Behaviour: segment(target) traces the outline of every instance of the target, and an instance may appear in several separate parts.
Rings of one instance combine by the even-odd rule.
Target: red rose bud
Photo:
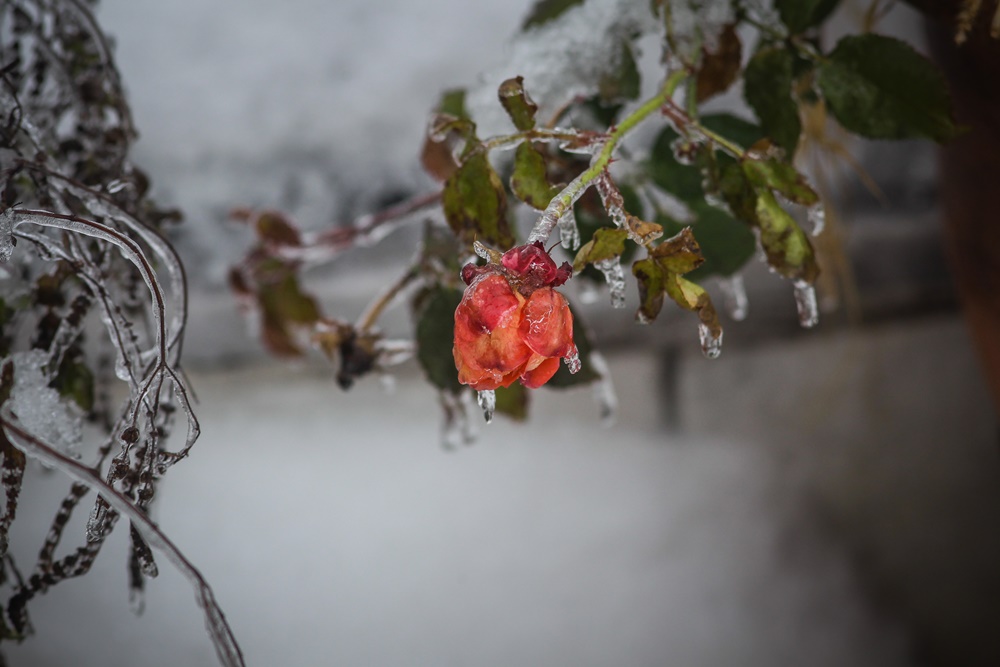
[[[530,388],[538,388],[557,372],[560,359],[576,357],[577,353],[572,334],[572,317],[567,300],[551,287],[563,284],[573,273],[568,262],[558,268],[539,242],[514,248],[503,255],[500,264],[466,265],[461,276],[469,285],[455,315],[455,341],[453,351],[460,382],[480,391],[506,387],[518,380]]]

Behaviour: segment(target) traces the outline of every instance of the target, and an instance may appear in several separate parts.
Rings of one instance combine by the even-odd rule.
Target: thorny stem
[[[402,291],[420,275],[419,266],[413,265],[403,275],[384,292],[371,303],[354,328],[359,333],[366,333],[373,327],[382,313]]]
[[[572,206],[582,192],[603,174],[612,160],[614,152],[623,138],[642,122],[670,101],[680,84],[688,74],[685,70],[677,70],[669,76],[658,94],[646,101],[625,118],[602,139],[602,148],[593,158],[589,167],[553,198],[533,228],[528,238],[529,242],[546,240],[560,219]]]
[[[26,454],[58,469],[78,483],[85,485],[99,493],[115,511],[128,518],[150,546],[157,548],[189,579],[196,591],[196,599],[206,616],[206,624],[221,663],[227,667],[244,667],[244,662],[241,650],[209,584],[198,570],[155,523],[124,494],[106,483],[89,467],[67,456],[21,428],[5,414],[0,414],[0,425],[8,435],[13,436],[14,444]]]

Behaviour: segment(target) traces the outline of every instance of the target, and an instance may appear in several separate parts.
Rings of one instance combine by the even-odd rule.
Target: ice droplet
[[[624,273],[620,261],[620,257],[616,256],[611,258],[594,263],[595,268],[602,272],[608,284],[611,300],[612,307],[617,308],[625,308],[625,290],[626,286]]]
[[[476,254],[481,258],[489,261],[490,257],[489,249],[483,244],[477,240],[473,243],[473,248]]]
[[[88,542],[95,542],[100,541],[103,537],[108,515],[108,506],[103,500],[99,498],[91,512],[86,525],[86,538]]]
[[[569,250],[577,250],[580,245],[580,235],[574,211],[571,206],[558,221],[558,226],[560,237],[560,241],[563,248]]]
[[[577,373],[582,369],[582,364],[578,350],[574,347],[573,353],[563,358],[566,365],[568,370],[572,375]]]
[[[690,165],[694,164],[697,151],[697,145],[688,138],[682,135],[676,139],[671,143],[671,150],[676,161],[683,165]]]
[[[482,390],[478,392],[477,401],[479,406],[483,411],[484,417],[487,424],[492,422],[496,405],[496,395],[494,390]]]
[[[735,321],[741,321],[745,320],[748,314],[748,300],[745,286],[743,278],[740,274],[733,274],[732,276],[720,280],[719,285],[724,297],[724,306],[729,317]]]
[[[718,336],[714,335],[710,327],[703,323],[699,323],[699,334],[702,351],[705,357],[709,359],[716,359],[721,353],[721,349],[723,337],[721,328],[718,333]]]
[[[820,202],[809,208],[807,214],[808,221],[812,224],[812,229],[811,234],[815,237],[822,233],[825,228],[826,214],[824,204]]]
[[[15,244],[13,233],[13,216],[12,209],[8,208],[2,213],[0,213],[0,262],[6,262],[10,260],[12,256]]]
[[[595,184],[601,199],[603,205],[611,219],[618,228],[627,228],[627,217],[623,207],[624,203],[620,190],[616,187],[606,171],[601,176],[596,179]]]
[[[805,328],[811,328],[817,325],[819,320],[819,314],[815,289],[811,284],[801,280],[794,281],[794,294],[798,313],[798,317],[800,325]]]

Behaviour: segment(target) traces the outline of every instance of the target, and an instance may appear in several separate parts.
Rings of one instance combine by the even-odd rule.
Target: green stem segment
[[[545,241],[557,224],[559,219],[568,211],[587,188],[602,175],[612,161],[614,152],[624,137],[650,116],[659,110],[671,100],[679,85],[689,74],[683,70],[679,70],[672,73],[667,79],[658,94],[643,103],[610,131],[602,141],[602,149],[592,158],[590,166],[553,198],[528,237],[528,242]]]

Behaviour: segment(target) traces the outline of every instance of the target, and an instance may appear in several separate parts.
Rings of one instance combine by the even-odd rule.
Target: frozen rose
[[[573,274],[568,262],[558,268],[539,242],[513,248],[500,258],[500,262],[479,266],[470,264],[463,268],[462,277],[469,286],[455,314],[455,342],[453,351],[460,382],[478,390],[492,390],[519,380],[527,387],[536,388],[548,381],[557,372],[560,359],[577,355],[572,333],[572,316],[566,299],[553,288],[564,283]]]

